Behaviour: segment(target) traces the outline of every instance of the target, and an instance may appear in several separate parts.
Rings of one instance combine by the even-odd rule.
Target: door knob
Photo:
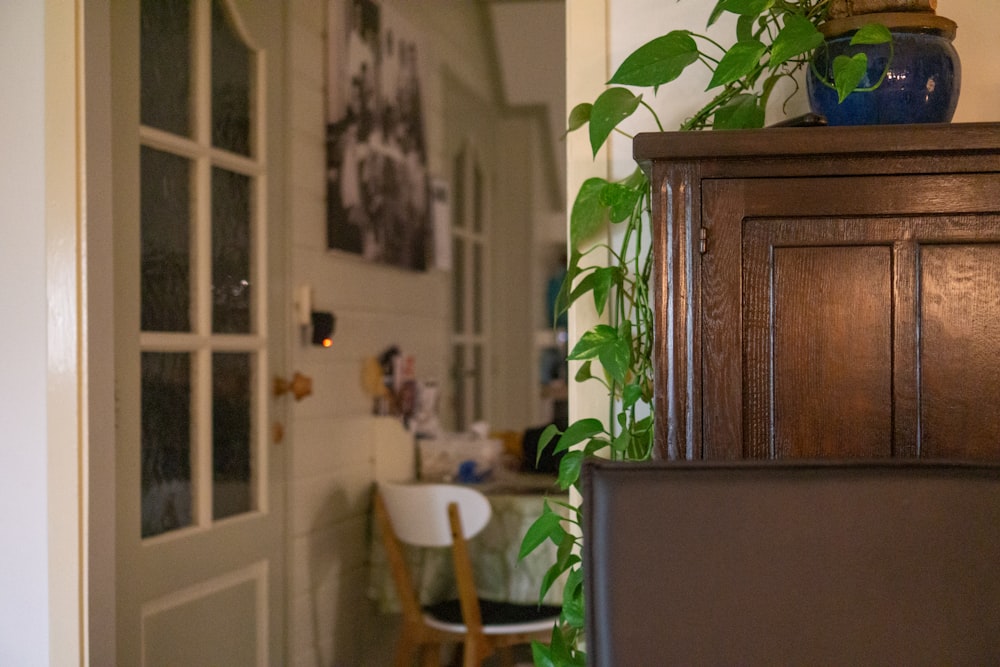
[[[291,392],[297,402],[312,394],[312,379],[296,371],[290,381],[280,377],[274,378],[274,396],[281,396],[286,393]]]

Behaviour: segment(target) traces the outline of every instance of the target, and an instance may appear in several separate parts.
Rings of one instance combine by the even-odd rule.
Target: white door
[[[277,443],[284,400],[272,398],[272,373],[284,367],[284,289],[280,93],[283,23],[281,3],[268,0],[124,0],[112,3],[112,65],[116,368],[116,538],[117,658],[118,665],[261,666],[284,662],[284,444]]]

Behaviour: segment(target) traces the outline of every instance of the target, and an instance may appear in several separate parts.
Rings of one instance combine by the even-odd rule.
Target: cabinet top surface
[[[694,132],[639,133],[633,141],[633,157],[641,164],[653,161],[690,161],[709,158],[726,159],[809,156],[823,156],[934,152],[971,153],[982,152],[1000,152],[1000,123],[957,123],[949,124],[860,126],[856,127],[792,127]]]

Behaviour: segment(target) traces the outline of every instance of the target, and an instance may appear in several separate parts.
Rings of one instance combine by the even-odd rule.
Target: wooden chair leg
[[[434,644],[424,644],[421,649],[421,667],[440,667],[441,653],[441,645],[436,643]]]
[[[468,636],[462,647],[464,652],[463,667],[480,667],[484,659],[488,657],[491,652],[483,640]]]
[[[514,656],[512,647],[508,646],[503,646],[497,650],[501,667],[514,667]]]
[[[394,667],[412,667],[418,646],[416,639],[413,635],[404,628],[397,643],[397,647],[394,659]]]

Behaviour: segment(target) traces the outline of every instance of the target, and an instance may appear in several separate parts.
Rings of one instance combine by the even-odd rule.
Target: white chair
[[[478,598],[466,541],[480,532],[490,520],[491,507],[487,498],[477,490],[454,485],[381,483],[375,495],[375,511],[403,612],[403,625],[395,659],[396,667],[409,667],[418,651],[425,666],[439,664],[442,643],[464,643],[464,667],[478,666],[485,659],[501,649],[501,657],[510,663],[509,647],[534,640],[548,641],[559,614],[559,608],[482,600]],[[458,599],[421,607],[401,543],[422,547],[451,546]]]

